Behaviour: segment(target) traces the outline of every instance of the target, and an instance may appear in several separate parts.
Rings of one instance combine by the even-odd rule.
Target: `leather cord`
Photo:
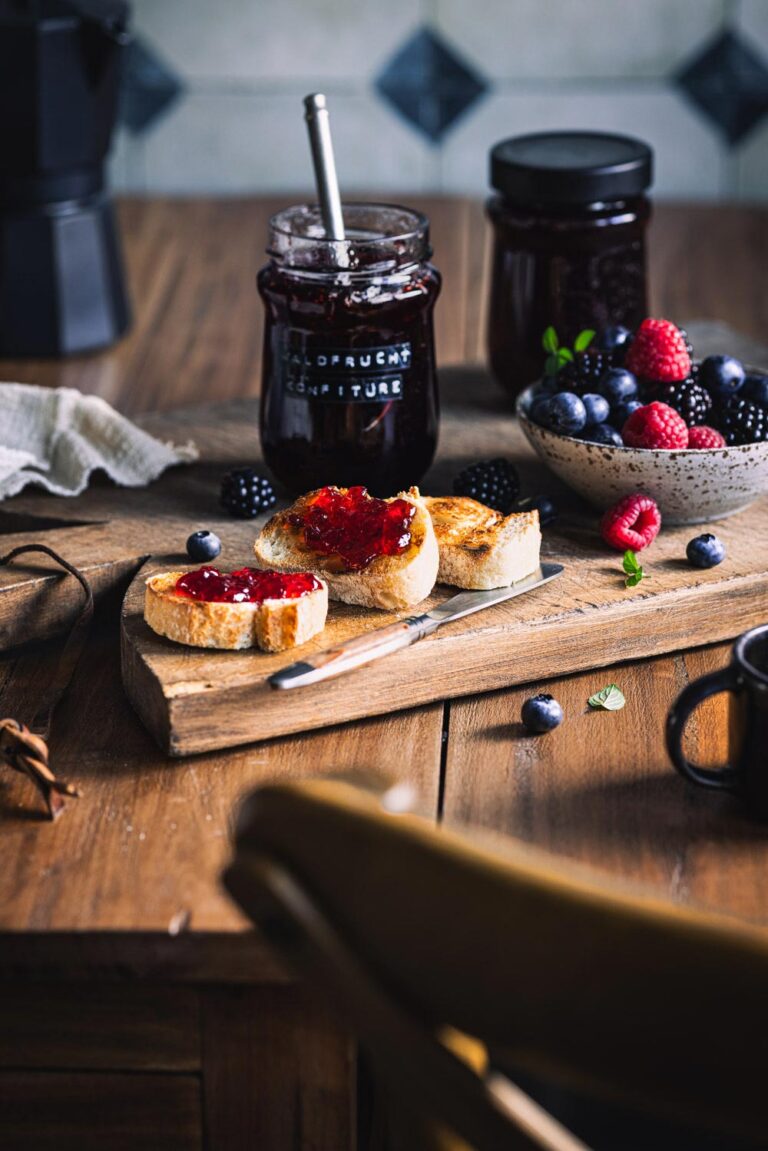
[[[0,558],[0,566],[4,566],[20,555],[35,552],[47,555],[80,582],[84,595],[84,602],[61,652],[57,666],[38,705],[29,727],[13,718],[0,719],[0,758],[12,768],[28,776],[40,793],[45,803],[49,818],[55,819],[64,811],[66,797],[77,797],[80,793],[75,787],[56,778],[49,765],[48,741],[55,709],[69,686],[86,641],[94,609],[93,593],[89,582],[82,572],[49,547],[41,544],[20,546]]]

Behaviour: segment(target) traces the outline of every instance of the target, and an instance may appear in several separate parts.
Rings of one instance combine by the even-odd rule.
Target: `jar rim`
[[[346,235],[344,240],[327,238],[318,204],[300,204],[282,210],[271,218],[267,254],[274,263],[293,275],[314,277],[330,275],[358,278],[403,275],[427,261],[431,255],[429,240],[429,222],[426,216],[416,210],[393,204],[351,201],[342,204]]]
[[[286,221],[302,212],[322,229],[322,219],[319,205],[308,203],[293,205],[273,214],[269,222],[270,233],[278,233],[293,241],[306,241],[313,244],[348,245],[353,242],[357,244],[374,245],[419,239],[427,233],[429,225],[428,217],[417,210],[393,203],[373,201],[343,201],[342,206],[345,227],[354,222],[347,219],[346,213],[368,212],[397,215],[412,222],[412,227],[361,239],[339,241],[325,235],[324,229],[316,235],[304,234],[282,225]]]

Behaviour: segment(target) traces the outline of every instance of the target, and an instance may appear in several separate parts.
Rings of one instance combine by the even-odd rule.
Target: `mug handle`
[[[669,711],[666,727],[666,742],[669,755],[677,771],[695,784],[712,789],[735,790],[737,773],[730,763],[721,768],[705,769],[692,764],[683,754],[682,739],[686,725],[695,708],[706,699],[723,691],[738,692],[742,686],[739,674],[733,664],[725,668],[707,675],[687,685]]]

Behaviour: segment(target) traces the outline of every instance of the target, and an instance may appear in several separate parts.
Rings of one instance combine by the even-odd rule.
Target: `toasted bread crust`
[[[324,628],[328,604],[328,591],[326,585],[301,597],[283,600],[273,599],[258,603],[220,603],[193,600],[174,592],[176,583],[183,571],[157,573],[146,580],[144,616],[147,623],[154,631],[178,643],[192,646],[233,650],[257,647],[264,651],[277,652],[305,642]]]
[[[415,605],[428,596],[436,582],[439,562],[438,549],[431,518],[417,487],[391,498],[403,499],[415,505],[417,510],[411,525],[411,542],[404,554],[393,556],[378,556],[363,571],[344,571],[338,557],[319,554],[305,546],[300,530],[290,523],[289,516],[301,512],[317,493],[311,492],[297,500],[291,507],[278,513],[271,518],[255,541],[254,550],[259,566],[285,572],[308,570],[328,582],[329,598],[361,606],[395,610]]]
[[[531,573],[538,566],[541,540],[538,511],[516,513],[506,516],[468,497],[423,497],[432,519],[439,549],[439,582],[469,589],[488,589],[505,586]]]

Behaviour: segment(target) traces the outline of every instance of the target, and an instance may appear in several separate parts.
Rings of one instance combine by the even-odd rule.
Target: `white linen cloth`
[[[0,383],[0,500],[13,496],[29,484],[37,485],[56,495],[72,496],[83,493],[94,469],[103,469],[114,482],[122,486],[140,487],[155,479],[168,467],[197,459],[199,454],[193,442],[178,446],[155,439],[119,413],[101,398],[67,388],[52,389],[28,384]]]

